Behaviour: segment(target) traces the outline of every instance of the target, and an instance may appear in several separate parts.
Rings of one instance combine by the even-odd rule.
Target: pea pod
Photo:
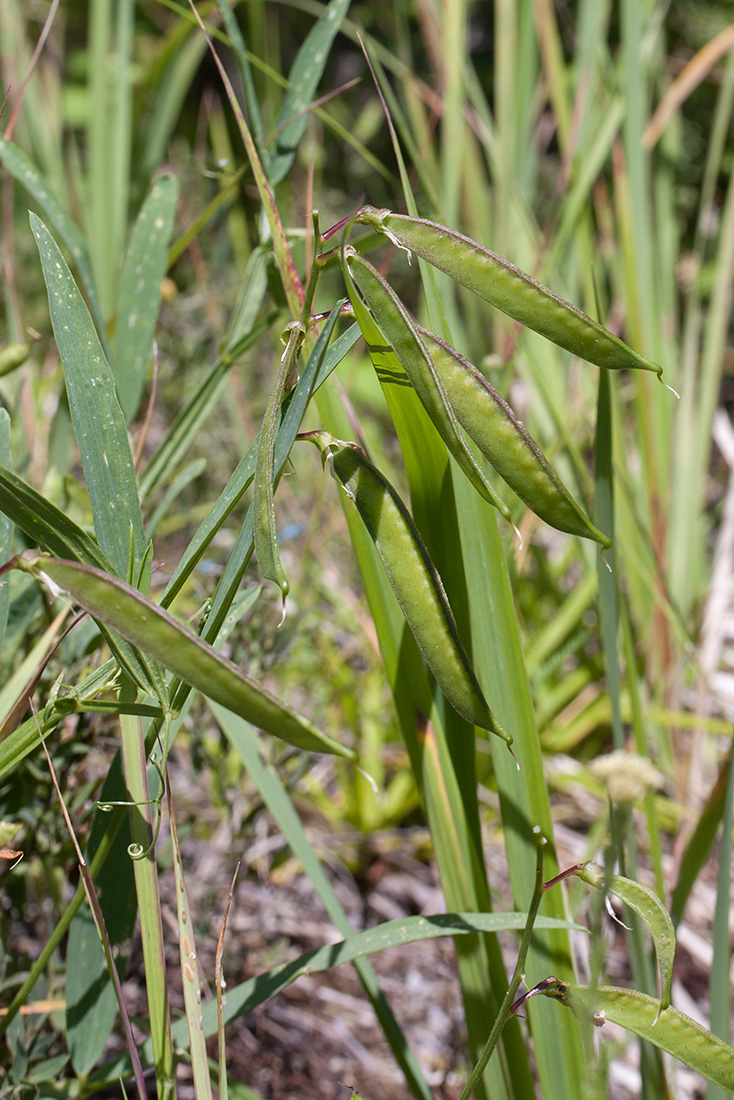
[[[356,508],[373,540],[401,609],[427,664],[448,701],[461,716],[471,723],[497,734],[510,745],[513,739],[497,721],[486,702],[458,633],[457,627],[441,580],[407,508],[388,481],[355,444],[339,441],[322,430],[301,436],[317,445],[324,461],[329,461],[332,473]]]
[[[433,334],[418,326],[418,331],[431,357],[447,398],[460,424],[500,475],[517,495],[539,518],[559,530],[596,541],[606,548],[611,547],[611,540],[594,526],[560,480],[535,442],[510,407],[477,369],[453,348]]]
[[[6,346],[0,350],[0,376],[3,376],[22,366],[26,361],[30,352],[30,346],[26,344],[15,343]]]
[[[211,699],[244,718],[252,724],[296,746],[312,752],[328,752],[355,760],[356,753],[323,734],[304,717],[271,694],[157,604],[118,578],[88,565],[55,558],[40,552],[26,550],[14,559],[14,565],[54,588],[69,594],[72,599],[97,619],[158,660],[166,668]]]
[[[656,893],[638,882],[619,875],[612,875],[606,878],[604,868],[593,860],[571,867],[546,884],[546,888],[572,873],[596,889],[605,887],[638,914],[650,931],[659,965],[661,982],[661,995],[658,1012],[663,1012],[670,1004],[676,940],[673,924],[666,908]]]
[[[600,1026],[607,1021],[615,1023],[654,1044],[719,1086],[727,1093],[734,1093],[734,1049],[707,1029],[671,1006],[660,1013],[656,1000],[642,993],[616,987],[601,987],[594,990],[550,977],[537,985],[530,995],[536,992],[553,998],[575,1010],[591,1013],[594,1023]]]
[[[508,522],[512,523],[509,507],[496,494],[467,444],[456,416],[433,366],[433,362],[413,320],[389,284],[373,266],[353,249],[347,247],[345,254],[347,273],[354,281],[369,307],[374,319],[397,356],[420,400],[448,449],[472,484],[484,499],[495,506]]]
[[[449,228],[433,222],[367,206],[359,211],[355,221],[376,228],[402,249],[420,256],[509,316],[583,359],[609,369],[646,369],[662,377],[662,367],[643,357],[572,304],[563,299],[508,261],[469,238]]]

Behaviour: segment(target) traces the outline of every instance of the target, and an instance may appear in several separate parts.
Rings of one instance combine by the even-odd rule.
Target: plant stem
[[[536,875],[534,892],[529,906],[526,924],[521,941],[515,970],[481,1055],[472,1072],[458,1100],[468,1100],[481,1078],[498,1041],[503,1028],[507,1020],[518,989],[524,977],[525,962],[537,913],[544,894],[543,883],[543,855],[546,839],[542,834],[540,827],[536,825],[532,831],[537,845],[537,856]]]

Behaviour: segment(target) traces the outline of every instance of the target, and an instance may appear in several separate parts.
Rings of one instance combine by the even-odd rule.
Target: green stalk
[[[175,1100],[174,1059],[171,1037],[161,912],[147,772],[147,755],[141,720],[138,716],[124,715],[120,718],[124,769],[130,800],[131,855],[133,859],[139,912],[151,1035],[153,1046],[158,1100]],[[135,687],[127,678],[122,684],[121,699],[128,700],[135,696]]]
[[[547,842],[538,825],[533,830],[537,846],[537,860],[534,891],[528,911],[526,924],[521,941],[514,973],[492,1027],[483,1052],[460,1095],[459,1100],[468,1100],[479,1082],[486,1066],[496,1046],[501,1033],[510,1015],[515,996],[525,975],[524,969],[535,921],[544,892],[543,885],[543,851]]]

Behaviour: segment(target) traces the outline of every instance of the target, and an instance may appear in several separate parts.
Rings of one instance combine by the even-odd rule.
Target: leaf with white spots
[[[75,281],[53,237],[40,219],[31,212],[31,225],[38,247],[49,298],[51,319],[64,373],[72,422],[91,502],[97,541],[121,578],[127,576],[130,535],[132,531],[136,571],[144,556],[145,543],[134,464],[124,418],[118,399],[113,376],[91,317]]]
[[[305,38],[289,74],[289,87],[274,129],[277,133],[274,152],[270,163],[269,178],[271,184],[275,185],[283,179],[291,167],[296,150],[307,125],[308,117],[307,109],[313,100],[327,60],[332,43],[348,10],[350,0],[331,0],[324,13]]]
[[[155,181],[141,209],[132,232],[122,271],[118,300],[117,323],[113,362],[118,395],[127,423],[131,421],[139,405],[161,299],[161,285],[167,268],[168,252],[178,193],[178,182],[172,175],[163,175]]]

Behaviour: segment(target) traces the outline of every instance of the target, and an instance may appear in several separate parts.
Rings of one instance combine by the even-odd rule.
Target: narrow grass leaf
[[[350,0],[331,0],[321,17],[307,35],[298,53],[289,74],[289,87],[274,129],[279,130],[270,162],[269,177],[271,184],[276,185],[286,176],[291,166],[308,121],[308,114],[301,114],[313,100],[327,61],[333,41],[349,8]]]
[[[172,175],[163,175],[155,181],[141,209],[132,231],[120,279],[117,314],[117,326],[113,362],[117,393],[127,424],[131,421],[139,405],[145,379],[145,372],[160,306],[162,281],[167,268],[168,248],[172,230],[178,193],[178,182]]]
[[[235,15],[227,0],[216,0],[216,4],[236,59],[242,81],[251,131],[266,173],[270,177],[270,152],[263,147],[263,125],[258,98],[245,42]]]
[[[276,440],[274,471],[278,477],[287,461],[313,386],[320,385],[345,353],[344,349],[353,342],[353,334],[346,333],[327,356],[326,349],[329,336],[338,319],[343,302],[339,302],[333,310],[314,347],[299,385],[301,397],[294,410],[294,416],[290,419],[287,431],[281,431]],[[240,529],[216,590],[202,634],[204,640],[211,643],[215,642],[232,606],[253,552],[254,510],[251,505]],[[176,687],[173,700],[174,709],[180,709],[190,689],[186,683]],[[244,459],[236,473],[244,479],[247,463]],[[256,448],[254,444],[251,452],[254,472]],[[186,569],[190,568],[192,559],[188,559]],[[308,387],[304,383],[307,377],[309,382]],[[289,405],[287,418],[292,410]],[[312,365],[314,373],[309,372]]]
[[[729,929],[732,842],[732,815],[734,804],[734,771],[730,769],[727,783],[723,817],[723,827],[719,863],[713,933],[713,944],[714,952],[709,986],[710,994],[710,1022],[712,1032],[723,1039],[729,1039],[731,1032],[731,997],[730,968],[732,951]],[[729,1090],[725,1092],[719,1085],[709,1084],[706,1100],[726,1100]]]
[[[132,530],[136,568],[143,559],[145,544],[134,466],[124,418],[117,398],[113,376],[90,315],[56,242],[40,219],[31,213],[31,224],[38,246],[48,293],[52,322],[64,372],[72,420],[92,505],[97,539],[120,577],[127,576],[130,535]]]
[[[287,399],[288,406],[275,442],[274,475],[279,477],[287,461],[311,395],[327,379],[357,338],[357,326],[353,326],[328,349],[328,342],[339,317],[342,302],[338,302],[326,322],[308,359],[300,380]],[[232,499],[245,488],[254,475],[257,449],[257,440],[233,475],[211,514],[202,524],[169,584],[163,598],[167,604],[195,564],[219,523],[221,514],[232,507]],[[250,507],[217,589],[203,635],[212,643],[217,637],[230,608],[253,548],[254,509]]]
[[[253,490],[253,534],[255,551],[260,569],[265,578],[277,584],[281,591],[283,603],[283,617],[285,614],[285,601],[290,586],[282,564],[277,541],[277,526],[274,501],[275,483],[274,456],[275,439],[286,381],[294,370],[298,351],[304,335],[302,324],[297,323],[290,330],[285,352],[281,359],[275,385],[271,391],[257,444],[255,472]]]
[[[99,301],[87,243],[83,234],[39,171],[18,147],[0,136],[0,159],[4,167],[26,190],[43,211],[61,242],[70,254],[102,341],[106,340],[104,315]]]
[[[513,912],[509,913],[448,913],[429,916],[414,916],[386,922],[341,942],[312,950],[271,971],[248,980],[227,991],[227,1003],[224,1009],[225,1023],[229,1023],[254,1009],[302,976],[323,971],[346,962],[352,962],[389,948],[446,936],[458,936],[524,929],[528,914]],[[89,1080],[96,1086],[125,1072],[126,1058],[119,1058],[99,1069]],[[204,1032],[207,1037],[217,1031],[216,1003],[212,1000],[203,1009]],[[573,923],[538,917],[535,928],[577,928]],[[181,1019],[173,1027],[173,1038],[184,1047],[186,1040],[186,1021]],[[144,1065],[148,1065],[151,1052],[149,1041],[142,1046],[141,1057]]]
[[[188,1],[206,39],[223,83],[242,138],[271,234],[276,261],[290,311],[293,317],[299,316],[304,299],[304,290],[294,262],[271,187],[260,160],[256,146],[226,71],[213,45],[202,19],[192,1]]]
[[[730,747],[708,796],[695,828],[687,844],[680,863],[677,881],[672,894],[670,911],[674,925],[678,924],[683,916],[687,901],[701,871],[709,858],[724,812],[730,774],[732,770],[732,754],[734,748]],[[731,730],[729,723],[729,735]]]
[[[267,690],[253,681],[158,605],[118,578],[91,567],[45,556],[32,551],[26,551],[16,559],[19,566],[42,580],[47,578],[95,617],[159,660],[161,664],[187,683],[265,731],[308,751],[331,752],[353,759],[356,754],[320,732],[305,718],[279,701]]]

